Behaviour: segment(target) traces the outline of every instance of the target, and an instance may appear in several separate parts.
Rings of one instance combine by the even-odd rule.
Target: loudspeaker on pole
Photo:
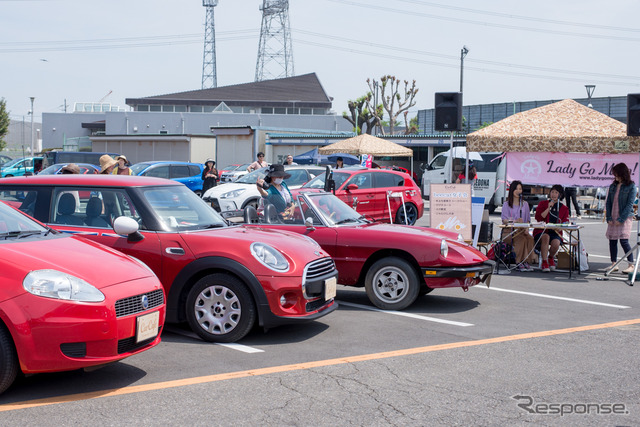
[[[627,94],[627,136],[640,136],[640,94]]]
[[[435,124],[434,129],[440,131],[462,131],[462,93],[458,92],[441,92],[439,93],[435,93]]]

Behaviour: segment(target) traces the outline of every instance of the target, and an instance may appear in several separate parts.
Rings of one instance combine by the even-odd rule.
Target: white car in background
[[[216,211],[221,212],[242,209],[249,205],[251,205],[257,208],[261,197],[256,186],[256,182],[258,178],[264,178],[267,172],[268,168],[262,168],[245,175],[234,182],[216,186],[206,191],[202,199],[209,202]],[[286,172],[292,176],[284,181],[290,190],[298,188],[316,176],[325,172],[325,167],[321,166],[303,166],[294,165],[285,167]]]
[[[220,183],[227,183],[236,181],[239,178],[247,174],[247,168],[252,164],[248,163],[241,165],[235,169],[222,173],[220,177]]]

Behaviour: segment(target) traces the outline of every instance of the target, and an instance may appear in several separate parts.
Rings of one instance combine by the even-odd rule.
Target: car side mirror
[[[357,190],[359,188],[357,184],[349,184],[346,188],[347,191]]]
[[[125,235],[128,237],[128,241],[135,242],[143,240],[144,236],[139,232],[139,226],[137,222],[132,218],[124,216],[120,216],[114,220],[113,228],[116,233],[120,235]]]
[[[307,229],[314,230],[315,228],[313,224],[313,218],[311,217],[307,217],[305,220],[305,225]]]

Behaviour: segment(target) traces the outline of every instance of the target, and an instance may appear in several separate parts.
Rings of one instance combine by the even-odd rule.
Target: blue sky
[[[434,92],[458,91],[460,82],[460,50],[464,45],[470,50],[464,62],[464,105],[485,103],[586,97],[585,84],[596,84],[594,97],[627,95],[640,92],[639,28],[640,4],[637,0],[612,0],[608,1],[540,0],[536,2],[446,0],[289,0],[295,74],[316,72],[327,93],[334,98],[334,111],[344,112],[347,100],[357,98],[367,91],[366,79],[389,74],[417,82],[419,92],[412,116],[418,109],[433,108]],[[35,96],[35,120],[44,112],[61,112],[66,99],[70,112],[74,102],[97,101],[109,94],[105,101],[124,107],[124,99],[199,89],[201,85],[205,9],[200,0],[0,0],[0,96],[6,99],[12,118],[19,119],[30,110],[29,97]],[[250,82],[254,80],[261,20],[260,0],[220,0],[216,10],[218,86]]]

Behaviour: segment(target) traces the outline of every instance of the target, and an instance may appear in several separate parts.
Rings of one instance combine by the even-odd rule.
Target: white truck
[[[493,152],[489,153],[469,152],[469,159],[476,168],[477,178],[474,183],[474,196],[485,198],[485,204],[490,213],[494,213],[495,209],[502,206],[508,194],[508,185],[505,178],[506,172],[506,163],[500,153]],[[451,159],[448,151],[436,155],[428,165],[420,165],[423,171],[422,180],[423,198],[428,198],[430,191],[430,183],[449,183],[449,172],[451,168]],[[539,201],[543,199],[546,191],[543,187],[523,184],[524,196],[533,212]],[[453,157],[453,166],[452,181],[455,182],[460,173],[464,171],[466,158]]]

